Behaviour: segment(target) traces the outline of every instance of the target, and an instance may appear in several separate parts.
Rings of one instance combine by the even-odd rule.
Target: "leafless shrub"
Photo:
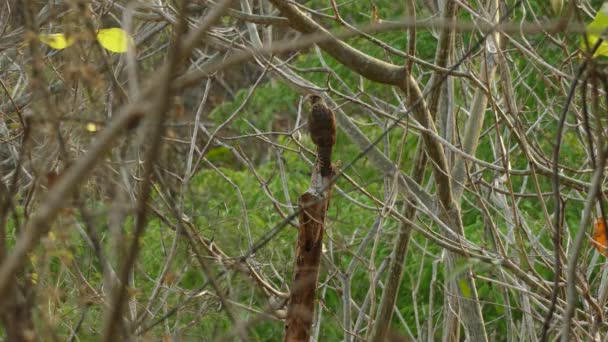
[[[322,92],[335,112],[340,133],[334,157],[341,160],[327,220],[312,335],[314,340],[460,340],[462,334],[470,340],[599,340],[608,330],[604,320],[608,288],[603,248],[592,248],[593,227],[603,223],[606,150],[606,70],[600,59],[580,53],[580,37],[597,8],[588,1],[568,2],[558,16],[543,1],[455,1],[355,2],[304,3],[280,0],[175,2],[89,1],[4,1],[0,6],[0,292],[0,312],[6,340],[121,339],[279,340],[283,334],[299,211],[297,199],[304,189],[316,156],[304,129],[307,113],[301,95]],[[132,34],[136,45],[123,54],[110,53],[94,40],[97,29],[120,26]],[[62,32],[76,40],[71,47],[56,51],[41,43],[38,34]]]

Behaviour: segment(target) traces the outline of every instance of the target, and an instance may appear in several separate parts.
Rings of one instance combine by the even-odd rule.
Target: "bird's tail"
[[[317,157],[319,170],[322,176],[323,177],[327,177],[333,175],[333,169],[331,164],[331,160],[332,150],[333,146],[317,146]]]

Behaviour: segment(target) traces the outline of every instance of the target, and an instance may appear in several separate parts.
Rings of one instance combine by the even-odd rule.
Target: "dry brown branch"
[[[294,262],[294,276],[289,298],[287,316],[285,323],[285,330],[284,341],[306,341],[310,339],[315,306],[317,283],[323,246],[323,239],[328,198],[323,194],[316,194],[312,192],[306,192],[299,198],[300,211],[299,220],[300,224]]]

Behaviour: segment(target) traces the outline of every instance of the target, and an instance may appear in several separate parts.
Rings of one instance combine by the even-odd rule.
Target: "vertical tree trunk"
[[[308,342],[310,338],[314,314],[314,308],[323,242],[324,225],[326,213],[329,203],[331,188],[330,182],[333,176],[321,177],[319,170],[315,167],[313,171],[311,188],[299,197],[299,229],[294,266],[294,276],[289,301],[285,329],[284,341],[303,341]]]

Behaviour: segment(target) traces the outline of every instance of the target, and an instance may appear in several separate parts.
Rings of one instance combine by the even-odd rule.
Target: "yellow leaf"
[[[459,283],[460,288],[463,296],[466,298],[471,298],[471,290],[467,283],[468,282],[464,279],[461,279]]]
[[[38,37],[41,42],[51,47],[51,48],[60,50],[66,48],[70,46],[74,43],[74,38],[70,36],[66,37],[66,35],[62,33],[55,33],[53,34],[39,34]]]
[[[112,52],[119,53],[123,53],[127,51],[129,45],[134,46],[133,38],[125,31],[119,28],[110,28],[108,29],[102,29],[97,32],[97,39],[102,46],[106,49]]]
[[[86,130],[89,132],[97,132],[98,130],[98,126],[94,123],[90,122],[86,124]]]
[[[593,56],[593,58],[600,56],[608,56],[608,44],[605,39],[600,45],[595,52]],[[592,49],[598,41],[599,37],[596,35],[589,34],[586,38],[587,38],[589,49]],[[581,44],[581,48],[583,51],[587,51],[587,44],[583,41]]]
[[[605,2],[597,13],[596,16],[591,23],[587,26],[587,30],[592,32],[592,34],[597,35],[601,34],[608,26],[608,2]]]
[[[597,13],[595,18],[593,20],[587,27],[587,31],[592,33],[585,35],[585,39],[581,42],[581,50],[586,51],[593,48],[599,39],[600,35],[608,28],[608,2],[605,2]],[[593,56],[594,58],[600,56],[608,56],[608,43],[605,41],[603,41],[595,52]]]

